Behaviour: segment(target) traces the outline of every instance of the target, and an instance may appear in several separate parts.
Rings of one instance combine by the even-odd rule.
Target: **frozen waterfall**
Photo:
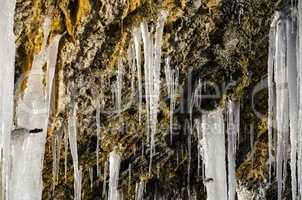
[[[9,200],[36,200],[41,199],[43,186],[42,183],[42,173],[44,154],[48,124],[52,86],[54,75],[59,41],[61,36],[56,36],[47,48],[47,37],[49,34],[50,19],[47,18],[44,23],[43,30],[45,37],[43,45],[43,50],[37,55],[34,58],[31,70],[28,77],[27,87],[22,98],[18,98],[18,105],[16,109],[17,129],[12,132],[12,143],[11,147],[12,155],[12,169],[10,181],[9,196]],[[45,76],[47,72],[46,78],[47,76],[46,86],[44,85],[43,80]],[[47,63],[47,70],[43,71],[44,64]],[[30,133],[30,130],[36,130],[35,133]]]

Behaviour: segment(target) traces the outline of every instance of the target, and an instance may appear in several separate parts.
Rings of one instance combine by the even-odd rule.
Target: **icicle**
[[[217,110],[209,113],[202,114],[202,122],[203,144],[204,152],[203,156],[205,164],[205,178],[204,182],[206,186],[207,192],[207,200],[227,200],[228,194],[227,189],[226,166],[225,157],[226,153],[225,148],[224,122],[222,109]]]
[[[28,130],[37,129],[42,131],[35,134],[24,133],[23,141],[23,146],[18,146],[12,143],[12,174],[10,178],[10,186],[9,199],[12,200],[16,199],[19,200],[22,194],[22,199],[41,199],[43,186],[42,185],[42,179],[43,159],[45,148],[50,107],[50,100],[57,56],[58,46],[61,36],[56,36],[49,47],[46,47],[50,24],[50,20],[47,18],[44,24],[44,40],[42,46],[42,50],[39,54],[34,56],[32,67],[27,80],[27,87],[24,92],[23,99],[19,98],[16,110],[16,122],[18,127],[22,127]],[[46,72],[43,68],[47,62],[48,63]],[[47,77],[46,82],[46,88],[43,80]],[[22,149],[21,153],[15,153],[19,152],[18,148]],[[19,141],[11,141],[14,143]]]
[[[93,190],[93,180],[94,182],[93,178],[94,180],[93,173],[93,168],[91,168],[93,167],[89,168],[89,174],[90,184],[90,188],[92,192]]]
[[[145,184],[143,181],[140,181],[140,183],[136,185],[136,193],[135,200],[143,200],[144,196]]]
[[[67,161],[68,151],[68,133],[65,127],[64,128],[64,180],[66,184],[67,182],[67,166],[68,168],[67,164],[69,163],[67,163],[68,159]]]
[[[297,42],[296,33],[297,35],[296,28],[294,25],[295,18],[294,14],[294,10],[292,10],[291,20],[290,18],[286,22],[287,52],[287,58],[286,60],[288,81],[289,95],[289,110],[290,116],[289,114],[290,128],[290,140],[291,152],[290,157],[291,175],[291,179],[292,199],[295,200],[297,199],[297,188],[298,190],[297,181],[297,170],[296,172],[297,166],[297,143],[298,121],[298,112],[297,114],[298,106],[298,96],[297,91],[298,93],[297,82],[298,84],[297,75],[297,67],[296,44],[296,40]]]
[[[301,38],[302,32],[302,1],[298,1],[298,21],[297,19],[298,32],[297,43],[298,41],[297,50],[297,60],[298,80],[298,103],[299,107],[298,120],[298,133],[297,131],[298,139],[298,161],[299,159],[298,166],[298,175],[297,173],[298,181],[298,190],[300,198],[302,195],[302,161],[301,163],[302,157],[302,136],[301,138],[302,132],[302,72],[301,68],[302,64],[302,56],[301,58],[302,52],[302,36]]]
[[[106,190],[107,180],[108,162],[106,161],[104,165],[104,169],[103,182],[103,186],[102,197],[105,198],[106,194]]]
[[[118,185],[119,178],[119,174],[121,159],[120,154],[119,156],[115,150],[109,154],[109,189],[108,200],[119,200]]]
[[[179,74],[178,69],[172,70],[170,66],[170,58],[169,56],[166,60],[165,71],[166,82],[169,98],[170,96],[170,112],[169,110],[170,118],[170,138],[171,144],[173,141],[173,117],[175,108],[176,100],[176,96],[178,84]]]
[[[81,198],[81,173],[79,167],[78,155],[77,144],[77,115],[76,117],[77,111],[77,106],[75,102],[73,107],[72,112],[69,116],[68,121],[68,127],[69,141],[71,153],[73,161],[74,175],[74,199],[76,200],[80,200]]]
[[[228,103],[227,112],[227,132],[228,152],[228,200],[235,200],[236,179],[235,171],[236,169],[236,145],[240,124],[238,117],[240,102],[234,100],[230,100]]]
[[[53,183],[53,193],[56,185],[57,185],[59,178],[59,168],[60,164],[61,146],[62,137],[61,133],[59,133],[54,135],[53,134],[52,141],[52,146],[53,162],[52,175],[53,175],[52,179]]]
[[[121,58],[120,60],[119,58],[118,63],[117,78],[116,85],[115,103],[115,108],[118,114],[120,114],[122,109],[122,95],[123,79],[123,71],[124,69],[123,64]]]
[[[13,118],[14,86],[15,64],[15,36],[13,31],[14,25],[14,20],[15,8],[16,0],[6,0],[1,2],[0,13],[0,19],[1,23],[0,28],[0,49],[1,47],[0,56],[0,153],[0,158],[1,180],[0,191],[1,195],[0,198],[4,200],[9,200],[9,176],[11,173],[11,167],[10,149],[11,139],[11,132],[13,124]]]
[[[275,117],[276,102],[275,98],[275,86],[273,80],[274,82],[274,71],[275,53],[276,49],[275,48],[275,31],[279,16],[280,15],[276,14],[273,21],[271,25],[271,28],[269,36],[269,45],[268,66],[268,88],[269,92],[268,115],[268,136],[269,156],[269,181],[271,181],[272,175],[271,176],[273,161],[273,129]]]
[[[151,139],[150,144],[151,147],[150,152],[150,159],[149,172],[151,175],[152,164],[152,160],[154,152],[155,140],[155,135],[157,131],[157,116],[159,107],[158,102],[159,104],[160,88],[160,78],[161,56],[161,41],[163,33],[164,23],[167,16],[167,12],[162,12],[159,17],[156,24],[156,33],[155,31],[154,45],[153,42],[152,32],[153,31],[149,32],[147,23],[142,21],[141,25],[141,29],[144,47],[145,65],[144,64],[145,86],[146,99],[147,121],[147,134],[149,137],[149,132],[151,133],[150,136]]]
[[[284,166],[287,161],[286,158],[287,145],[288,131],[288,89],[284,86],[287,82],[286,71],[286,64],[285,55],[286,51],[285,28],[285,24],[282,20],[278,22],[276,29],[276,50],[275,55],[276,61],[274,71],[276,86],[276,94],[277,98],[276,103],[276,111],[277,133],[277,153],[276,162],[277,164],[276,173],[278,185],[278,200],[281,200],[282,196],[282,192],[284,188],[284,177],[286,169],[284,169]]]
[[[100,135],[100,127],[101,129],[100,122],[100,104],[99,99],[96,103],[96,122],[97,128],[96,133],[97,131],[97,136],[96,153],[96,160],[97,172],[97,176],[100,176],[99,161],[99,157]]]
[[[128,169],[128,175],[129,173],[128,178],[128,195],[130,195],[131,189],[131,183],[132,179],[131,174],[132,166],[130,163]]]
[[[135,28],[133,31],[134,44],[135,50],[136,63],[137,73],[138,86],[139,104],[139,124],[141,124],[142,106],[142,83],[141,60],[141,45],[142,41],[141,32],[139,28]]]

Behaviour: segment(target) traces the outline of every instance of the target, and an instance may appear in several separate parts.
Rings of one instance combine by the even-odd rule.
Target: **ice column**
[[[1,194],[0,199],[8,199],[8,193],[10,169],[10,151],[11,135],[13,116],[13,97],[14,91],[15,53],[15,36],[13,31],[14,23],[15,6],[16,2],[15,0],[5,0],[1,1],[0,14],[0,76],[0,142],[1,182]]]
[[[119,179],[119,175],[121,159],[120,155],[114,150],[109,155],[109,185],[108,200],[119,200],[118,183]]]
[[[30,200],[41,199],[42,193],[42,174],[43,162],[49,115],[52,86],[56,63],[57,58],[58,46],[61,36],[56,36],[49,47],[46,46],[47,40],[49,33],[50,20],[46,18],[43,29],[45,38],[42,47],[43,50],[37,55],[34,58],[31,71],[29,73],[27,81],[27,87],[24,93],[24,97],[18,99],[18,104],[16,111],[17,126],[23,128],[22,136],[15,136],[13,132],[12,149],[12,171],[10,183],[10,200]],[[41,130],[40,132],[33,134],[29,134],[28,130],[32,130],[33,129]],[[43,68],[47,62],[47,69],[45,73]],[[44,81],[46,76],[46,87]]]
[[[226,163],[225,157],[226,153],[225,146],[225,128],[224,123],[223,112],[222,108],[217,110],[209,113],[204,113],[202,116],[203,121],[202,122],[203,144],[203,156],[205,164],[205,178],[204,182],[206,187],[208,200],[227,200],[228,198],[227,184]]]

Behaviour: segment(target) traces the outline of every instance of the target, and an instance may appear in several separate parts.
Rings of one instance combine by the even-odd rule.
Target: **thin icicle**
[[[289,110],[290,116],[289,114],[290,126],[290,135],[291,153],[290,157],[291,175],[291,179],[292,199],[295,200],[297,199],[297,170],[296,172],[297,166],[297,143],[298,121],[298,112],[297,114],[298,106],[298,101],[297,90],[298,92],[297,83],[297,68],[296,45],[297,40],[296,35],[296,27],[294,27],[294,12],[292,11],[291,19],[286,20],[287,54],[287,74],[288,78],[289,98]]]
[[[104,169],[103,180],[103,187],[102,196],[105,200],[106,192],[107,179],[108,167],[108,161],[106,161],[104,165]]]
[[[170,57],[168,57],[167,59],[166,57],[165,72],[166,82],[169,98],[170,96],[170,112],[169,110],[170,118],[170,123],[169,127],[170,131],[170,141],[172,144],[173,140],[173,117],[175,108],[176,100],[176,96],[179,79],[179,74],[178,69],[172,70],[170,64]]]
[[[62,136],[59,132],[58,134],[53,135],[52,140],[52,148],[53,160],[52,173],[53,177],[52,178],[53,180],[52,185],[53,193],[55,188],[55,187],[58,183],[59,177],[59,170],[60,162],[61,146]]]
[[[100,135],[101,133],[100,128],[101,130],[100,121],[100,104],[99,99],[96,103],[96,119],[97,131],[96,129],[97,136],[96,153],[96,160],[97,172],[97,176],[100,176],[99,161],[99,157]]]
[[[133,165],[129,164],[128,171],[128,195],[130,195],[131,189],[131,183],[132,179],[131,174],[132,176],[131,172],[132,174],[132,166]]]
[[[239,111],[240,103],[239,101],[231,100],[229,100],[227,110],[227,131],[228,151],[228,200],[235,200],[236,188],[236,177],[235,173],[236,167],[236,145],[240,124],[239,125],[238,115]]]
[[[278,13],[274,16],[274,19],[271,25],[271,29],[269,35],[269,45],[268,66],[268,83],[269,97],[268,102],[269,100],[268,107],[268,142],[269,150],[268,148],[269,154],[269,181],[271,181],[272,177],[272,166],[274,162],[273,159],[273,131],[275,116],[276,104],[275,95],[274,76],[274,71],[275,53],[276,49],[275,46],[275,42],[276,38],[275,35],[275,31],[279,16]]]
[[[141,47],[142,39],[141,32],[139,28],[135,28],[133,31],[134,44],[135,50],[136,65],[137,71],[138,91],[139,101],[139,124],[141,124],[142,106],[142,82],[141,57]]]
[[[72,108],[72,112],[69,116],[68,121],[68,127],[69,141],[71,153],[73,161],[74,175],[74,199],[76,200],[80,200],[81,198],[81,173],[79,167],[78,155],[77,144],[77,107],[76,103],[74,103],[74,107]]]
[[[225,145],[224,122],[223,113],[221,109],[208,113],[202,114],[202,122],[203,144],[204,152],[203,156],[205,164],[205,178],[204,182],[206,186],[207,192],[207,200],[227,200],[228,198],[227,186],[226,167],[225,154],[226,156]]]
[[[93,185],[94,181],[93,172],[93,168],[91,168],[93,167],[89,168],[89,172],[90,186],[91,191],[93,191]]]
[[[10,152],[11,136],[11,132],[13,124],[13,118],[14,86],[15,64],[15,36],[13,31],[14,25],[14,20],[15,8],[16,0],[5,0],[1,2],[0,13],[0,49],[1,47],[0,56],[0,147],[1,177],[1,186],[1,194],[0,198],[4,200],[9,200],[9,177],[11,173],[11,163]]]
[[[119,175],[121,159],[120,155],[114,150],[109,155],[109,185],[108,200],[119,200],[118,183],[119,179]]]
[[[66,184],[67,182],[67,166],[68,168],[67,164],[69,163],[67,163],[68,159],[67,161],[68,151],[68,132],[65,128],[64,126],[64,180]]]

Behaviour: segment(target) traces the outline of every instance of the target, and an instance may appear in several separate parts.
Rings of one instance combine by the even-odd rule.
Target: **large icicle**
[[[12,171],[10,183],[9,198],[11,200],[30,200],[41,199],[43,186],[42,185],[42,177],[43,159],[47,132],[51,93],[53,80],[57,58],[58,45],[61,36],[56,36],[49,47],[46,47],[46,43],[49,31],[50,20],[46,18],[44,26],[44,33],[45,39],[43,45],[44,50],[34,57],[32,68],[28,76],[27,85],[23,98],[18,99],[18,105],[16,109],[17,126],[24,129],[20,136],[18,131],[12,133]],[[33,129],[42,131],[35,134],[29,134],[29,130]],[[45,79],[45,72],[47,78],[45,87],[43,80]],[[45,63],[48,63],[46,72],[44,70]]]
[[[296,12],[293,8],[290,12],[277,12],[271,25],[270,36],[270,42],[268,66],[269,105],[268,129],[269,143],[269,162],[271,166],[273,162],[273,147],[276,147],[276,176],[278,188],[278,200],[282,200],[285,187],[285,183],[287,176],[288,153],[289,148],[288,141],[290,138],[290,157],[291,183],[292,199],[298,199],[301,194],[301,185],[302,181],[301,177],[302,161],[301,163],[302,147],[302,141],[300,135],[302,117],[301,112],[302,105],[301,98],[301,60],[300,55],[301,51],[301,40],[299,32],[301,33],[302,19],[300,13],[297,21],[296,16]],[[298,11],[302,11],[300,0]],[[273,143],[274,133],[277,141]],[[272,170],[270,166],[270,172]]]
[[[226,153],[225,148],[225,138],[224,125],[223,110],[219,108],[218,110],[208,113],[202,115],[203,150],[203,156],[205,164],[205,182],[207,193],[207,200],[228,200],[227,184],[226,165],[225,157]]]
[[[291,176],[292,199],[295,200],[297,199],[297,170],[296,172],[297,166],[297,143],[298,121],[298,116],[297,109],[298,111],[297,84],[297,74],[296,41],[297,41],[296,34],[296,28],[293,23],[294,19],[288,19],[286,22],[286,27],[287,49],[287,53],[286,57],[287,65],[288,86],[289,98],[289,109],[290,131],[290,136],[291,152],[290,156]],[[291,17],[294,17],[294,14],[292,14]]]
[[[156,29],[155,36],[153,39],[152,33],[148,29],[148,25],[145,21],[141,23],[141,29],[144,47],[144,51],[145,63],[144,67],[145,83],[146,104],[147,116],[147,135],[150,131],[150,139],[151,137],[150,146],[151,146],[150,153],[150,160],[149,173],[151,173],[152,164],[152,160],[154,152],[155,140],[155,136],[157,129],[157,116],[159,107],[160,85],[160,79],[161,57],[161,42],[165,20],[167,16],[167,12],[161,12],[156,24]]]
[[[302,1],[298,1],[298,21],[297,19],[298,32],[299,38],[298,36],[297,55],[298,83],[298,91],[299,95],[298,96],[299,103],[298,122],[298,161],[299,159],[298,166],[298,190],[300,198],[302,195],[302,136],[302,87],[302,68],[301,70],[302,62],[302,13]]]
[[[118,183],[119,179],[119,175],[121,159],[120,155],[114,150],[109,155],[109,185],[108,200],[119,200]]]
[[[8,193],[10,169],[10,152],[11,134],[13,118],[13,97],[14,91],[15,53],[15,38],[13,30],[14,24],[14,13],[16,1],[14,0],[5,0],[1,1],[0,14],[0,56],[0,151],[2,154],[0,157],[1,167],[0,165],[1,173],[1,184],[0,182],[1,190],[1,199],[8,199]]]
[[[79,166],[78,156],[77,143],[77,106],[75,102],[72,103],[74,104],[72,110],[72,111],[69,116],[68,121],[68,136],[71,152],[72,157],[73,161],[74,175],[74,199],[77,200],[81,200],[81,172]]]

